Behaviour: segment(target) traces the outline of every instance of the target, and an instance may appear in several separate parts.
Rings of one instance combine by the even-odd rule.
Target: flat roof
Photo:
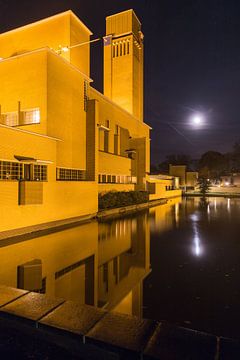
[[[24,25],[13,29],[0,34],[1,37],[10,33],[16,32],[21,30],[30,28],[54,19],[59,18],[68,14],[74,17],[75,20],[91,35],[92,35],[92,33],[90,29],[74,14],[72,10],[67,10],[67,11],[59,13],[49,17],[33,22],[29,24]]]
[[[117,13],[107,16],[106,19],[116,16],[117,16],[124,13],[131,12],[133,13],[140,25],[141,25],[141,23],[134,10],[133,9],[130,9]]]

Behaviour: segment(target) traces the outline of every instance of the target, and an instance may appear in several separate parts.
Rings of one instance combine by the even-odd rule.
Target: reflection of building
[[[40,237],[30,240],[1,247],[0,258],[1,265],[0,270],[0,275],[1,283],[13,287],[17,287],[19,280],[17,273],[17,269],[19,266],[35,259],[41,259],[42,289],[37,288],[28,290],[40,290],[50,296],[56,297],[60,297],[94,305],[97,305],[98,245],[98,226],[97,222],[91,222],[91,224],[84,224],[82,226]],[[38,274],[29,271],[27,276],[31,277],[38,276]]]
[[[127,218],[106,224],[100,224],[100,230],[101,236],[99,242],[99,306],[103,306],[109,310],[115,310],[141,316],[142,310],[142,281],[148,274],[150,270],[149,228],[147,214],[142,214],[135,218]]]
[[[149,209],[149,215],[150,229],[152,232],[159,233],[170,230],[171,229],[175,226],[177,227],[179,223],[179,206],[182,202],[182,198],[178,197],[172,199],[171,200],[170,198],[166,204],[156,207],[154,207]]]
[[[185,165],[171,165],[170,163],[169,168],[169,175],[174,176],[179,178],[179,185],[181,188],[185,188],[194,189],[197,184],[198,178],[198,172],[191,171],[187,171],[187,166]]]
[[[108,309],[113,309],[141,316],[142,306],[142,282],[150,270],[150,251],[149,230],[147,214],[141,214],[137,217],[120,219],[107,223],[92,222],[78,227],[29,240],[1,247],[0,256],[0,275],[1,283],[14,287],[20,286],[25,289],[43,292],[50,296],[73,300],[83,303],[102,306]],[[22,271],[17,273],[19,266],[25,270],[22,276]],[[37,267],[37,272],[33,266]]]
[[[104,95],[92,88],[89,70],[90,66],[89,43],[91,32],[72,12],[68,11],[0,35],[0,79],[1,83],[0,96],[1,100],[0,109],[0,204],[1,230],[5,230],[55,220],[97,213],[97,191],[120,190],[144,190],[146,185],[146,174],[149,170],[149,127],[143,121],[143,36],[140,23],[133,10],[107,17],[106,37],[104,39]]]

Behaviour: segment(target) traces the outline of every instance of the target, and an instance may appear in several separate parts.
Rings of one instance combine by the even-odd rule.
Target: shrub
[[[99,205],[99,209],[109,209],[114,208],[131,205],[147,202],[149,199],[148,192],[146,191],[119,191],[121,192],[115,191],[108,191],[110,192],[100,193],[98,197]]]

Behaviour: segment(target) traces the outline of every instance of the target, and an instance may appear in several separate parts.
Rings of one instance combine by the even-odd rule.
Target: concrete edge
[[[153,329],[147,333],[144,343],[140,352],[130,351],[128,348],[114,346],[110,343],[98,344],[98,340],[96,337],[95,345],[86,343],[81,337],[73,334],[70,326],[64,330],[62,334],[55,326],[49,326],[45,331],[40,322],[43,318],[29,322],[30,319],[21,317],[21,314],[12,317],[5,318],[5,317],[0,309],[0,321],[5,327],[9,326],[20,332],[25,331],[29,332],[33,336],[39,336],[44,338],[51,344],[65,347],[69,351],[69,355],[76,350],[76,355],[81,347],[81,358],[90,359],[89,354],[89,350],[92,349],[94,359],[98,359],[99,353],[108,354],[107,358],[114,355],[114,359],[122,359],[123,354],[125,359],[132,358],[133,352],[137,359],[158,359],[158,346],[162,347],[162,343],[155,342],[156,353],[150,355],[145,352],[149,344],[152,342],[157,331],[161,331],[162,325],[160,326],[161,323],[157,322]],[[181,327],[165,323],[169,326],[176,330],[176,341],[181,341],[183,345],[180,346],[187,346],[189,333],[193,334],[200,339],[203,336],[210,339],[214,338],[216,343],[212,360],[216,360],[221,359],[221,344],[227,343],[228,348],[224,349],[228,353],[237,350],[237,353],[240,357],[240,340],[225,338],[209,334],[204,332]],[[99,319],[94,326],[102,321],[104,317]],[[169,334],[174,340],[174,331]],[[49,313],[54,312],[55,308],[52,308]],[[117,318],[119,313],[114,313]],[[179,339],[178,333],[182,334]],[[14,305],[15,300],[11,301]],[[151,320],[144,319],[144,321],[149,321]],[[180,356],[180,359],[185,359]],[[58,306],[61,307],[62,303]],[[35,326],[32,326],[34,322]]]

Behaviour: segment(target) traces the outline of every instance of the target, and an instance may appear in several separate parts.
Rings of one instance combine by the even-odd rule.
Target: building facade
[[[34,23],[0,34],[0,167],[0,201],[1,231],[63,219],[94,214],[98,211],[98,192],[116,190],[146,190],[149,170],[150,155],[149,126],[143,122],[143,36],[140,23],[132,9],[106,18],[106,35],[104,39],[104,95],[91,87],[90,68],[90,37],[92,33],[76,16],[71,10]]]

